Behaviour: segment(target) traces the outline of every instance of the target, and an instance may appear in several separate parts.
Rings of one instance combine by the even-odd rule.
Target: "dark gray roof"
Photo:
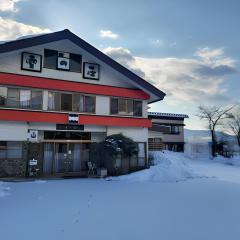
[[[45,44],[51,42],[67,39],[71,41],[80,47],[84,49],[94,56],[113,68],[137,84],[141,86],[151,93],[157,96],[158,100],[162,100],[166,94],[145,80],[126,68],[91,45],[67,29],[61,31],[30,37],[20,39],[12,41],[7,42],[0,45],[0,53],[4,53],[25,48],[32,47],[38,45]]]
[[[185,118],[189,118],[189,116],[185,114],[180,114],[170,113],[154,112],[148,112],[148,116],[151,117],[167,118],[182,118],[180,119]]]

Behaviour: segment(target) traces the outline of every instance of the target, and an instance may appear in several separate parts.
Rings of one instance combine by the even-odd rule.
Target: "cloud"
[[[107,30],[100,30],[100,37],[105,38],[117,39],[119,36],[118,34],[111,32],[113,31]]]
[[[18,10],[17,6],[16,8],[16,3],[22,1],[20,0],[0,0],[0,11],[5,12],[17,12]]]
[[[206,64],[213,66],[225,65],[234,67],[234,65],[235,61],[232,59],[224,56],[224,50],[223,48],[219,48],[211,49],[207,47],[203,47],[205,48],[201,48],[196,51],[195,56],[200,57],[202,61]]]
[[[159,39],[150,39],[150,44],[156,47],[162,47],[163,45],[163,41]]]
[[[230,58],[225,57],[223,49],[212,49],[208,48],[198,49],[193,58],[146,58],[133,56],[129,50],[124,48],[114,48],[108,47],[104,52],[125,66],[143,73],[142,75],[150,82],[167,94],[166,100],[169,104],[176,105],[180,102],[184,105],[189,103],[198,104],[206,102],[209,104],[220,104],[232,101],[231,97],[228,94],[228,89],[226,86],[227,80],[226,76],[235,72],[234,60]]]
[[[103,52],[121,64],[125,66],[130,69],[138,75],[142,77],[146,77],[145,76],[144,72],[140,69],[134,66],[135,64],[136,66],[136,60],[135,58],[128,49],[121,47],[114,48],[110,47],[103,49]]]
[[[46,28],[45,29],[34,26],[21,23],[13,20],[0,17],[0,40],[12,40],[22,36],[28,35],[32,35],[37,34],[46,33],[50,32],[50,30]]]

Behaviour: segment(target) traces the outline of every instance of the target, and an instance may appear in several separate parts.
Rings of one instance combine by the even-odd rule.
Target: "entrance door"
[[[86,150],[84,150],[83,145],[82,143],[70,143],[62,142],[58,143],[56,142],[54,143],[44,143],[44,154],[43,169],[43,173],[47,175],[57,173],[61,173],[80,172],[84,168],[85,170],[83,161],[88,161],[89,157],[88,151],[86,155]]]
[[[56,143],[55,148],[55,169],[57,173],[65,173],[72,172],[73,170],[73,152],[71,148],[69,143]]]

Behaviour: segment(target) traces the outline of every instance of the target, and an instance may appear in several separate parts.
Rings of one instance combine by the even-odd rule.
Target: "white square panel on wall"
[[[42,70],[42,56],[38,54],[30,53],[26,52],[22,52],[21,65],[21,69],[24,70],[30,71],[41,72]]]
[[[58,56],[57,65],[57,69],[64,70],[65,70],[69,71],[70,69],[70,60],[69,58],[59,57]]]
[[[99,80],[100,70],[100,68],[99,64],[84,62],[83,67],[83,78],[88,79]]]

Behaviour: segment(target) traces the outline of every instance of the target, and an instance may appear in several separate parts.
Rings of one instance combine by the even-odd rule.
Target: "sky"
[[[240,82],[239,84],[240,36],[239,26],[240,18],[240,1],[236,0],[180,0],[120,0],[67,0],[0,0],[0,41],[10,40],[25,35],[53,32],[67,28],[85,40],[119,62],[132,70],[167,94],[163,101],[150,105],[150,111],[156,111],[188,114],[190,118],[186,120],[187,128],[192,129],[204,129],[205,124],[197,118],[198,106],[226,106],[239,104]]]

